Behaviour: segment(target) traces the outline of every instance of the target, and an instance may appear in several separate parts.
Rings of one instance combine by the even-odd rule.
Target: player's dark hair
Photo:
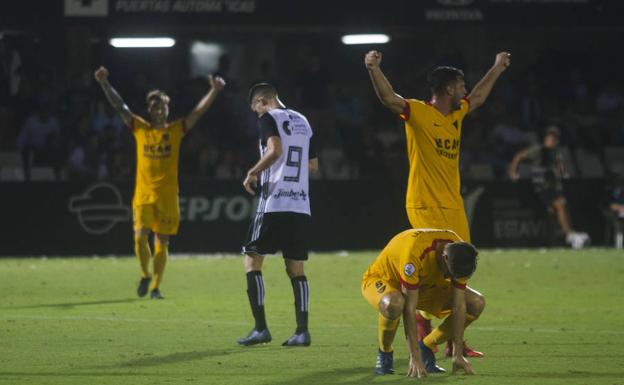
[[[250,105],[252,101],[256,96],[261,96],[267,98],[276,98],[278,96],[276,87],[268,83],[258,83],[253,85],[250,90],[248,96],[248,101]]]
[[[464,75],[463,71],[457,68],[449,66],[439,66],[434,69],[428,76],[428,82],[430,86],[431,90],[434,94],[440,94],[444,93],[447,87],[451,85],[460,80],[464,80]]]
[[[168,104],[170,100],[169,96],[163,91],[158,89],[156,89],[149,92],[148,93],[146,98],[146,102],[149,104],[152,100],[153,99],[157,98],[161,99],[164,103]]]
[[[474,245],[467,242],[454,242],[456,243],[449,244],[446,249],[448,262],[447,264],[451,275],[455,278],[463,278],[470,277],[476,269],[478,252]]]

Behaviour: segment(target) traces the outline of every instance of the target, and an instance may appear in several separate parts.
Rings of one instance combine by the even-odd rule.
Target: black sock
[[[265,293],[263,277],[261,271],[251,271],[246,274],[247,280],[247,292],[253,316],[255,320],[255,330],[261,331],[267,329],[264,307],[264,301]]]
[[[296,320],[297,324],[296,334],[298,334],[308,330],[308,317],[309,295],[309,288],[307,279],[305,275],[302,275],[291,279],[295,301]]]

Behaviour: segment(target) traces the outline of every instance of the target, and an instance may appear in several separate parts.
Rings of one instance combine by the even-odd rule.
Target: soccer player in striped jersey
[[[141,268],[141,276],[136,293],[143,298],[151,287],[150,298],[155,299],[164,299],[160,291],[160,285],[164,272],[168,254],[169,237],[177,233],[180,219],[178,192],[178,169],[180,145],[184,136],[198,121],[211,105],[225,84],[222,78],[209,76],[210,90],[199,102],[189,115],[184,118],[171,122],[167,122],[169,111],[169,97],[162,90],[155,90],[148,93],[146,100],[149,119],[145,120],[132,112],[108,80],[109,72],[105,67],[99,67],[94,75],[110,103],[118,113],[135,138],[137,159],[136,182],[132,205],[133,209],[134,249]],[[149,271],[149,265],[152,254],[148,238],[154,232],[153,278]]]
[[[454,231],[435,229],[410,229],[400,233],[391,240],[364,274],[361,284],[362,294],[378,313],[378,341],[379,345],[375,373],[382,375],[394,373],[392,344],[402,315],[408,350],[410,355],[408,373],[409,377],[423,377],[430,373],[438,373],[446,371],[437,365],[432,348],[451,339],[458,348],[452,354],[452,372],[464,370],[466,374],[475,374],[472,367],[462,353],[464,329],[481,315],[486,301],[481,294],[466,285],[476,268],[478,251],[469,243],[463,242]],[[445,318],[441,325],[421,340],[417,338],[415,316],[419,310],[424,310],[438,318]]]
[[[317,172],[318,164],[312,130],[306,117],[296,111],[286,108],[279,99],[276,88],[268,83],[260,83],[253,86],[249,93],[250,108],[258,115],[260,159],[248,172],[242,186],[252,195],[259,194],[257,214],[251,224],[247,240],[243,248],[244,264],[247,280],[247,292],[255,323],[251,332],[245,337],[238,339],[239,344],[245,346],[270,342],[272,338],[266,322],[264,307],[265,288],[261,269],[265,255],[282,251],[287,273],[291,281],[295,302],[295,312],[297,327],[294,334],[281,345],[286,346],[309,346],[311,341],[308,325],[309,289],[303,263],[308,259],[308,244],[310,213],[308,172]]]
[[[380,68],[382,54],[377,51],[370,51],[365,56],[365,63],[375,91],[382,104],[405,121],[405,129],[410,167],[406,198],[406,211],[412,228],[441,228],[454,230],[464,241],[470,241],[470,233],[460,189],[459,157],[462,122],[466,115],[480,106],[485,102],[497,80],[510,64],[510,53],[502,52],[497,54],[493,65],[467,96],[465,81],[463,72],[457,68],[444,66],[435,68],[429,77],[432,94],[431,101],[406,99],[396,93]],[[421,340],[431,330],[430,317],[423,313],[418,315],[419,336]],[[464,345],[468,356],[482,356],[483,354],[473,350]],[[446,351],[447,356],[452,355],[452,346],[449,342]]]

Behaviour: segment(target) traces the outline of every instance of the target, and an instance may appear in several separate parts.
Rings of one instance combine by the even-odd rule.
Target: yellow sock
[[[162,279],[166,264],[168,255],[168,243],[155,242],[155,248],[154,259],[153,263],[154,273],[152,283],[152,289],[158,289]]]
[[[378,338],[380,350],[383,352],[393,352],[392,343],[399,325],[399,318],[392,320],[385,318],[382,314],[378,314]]]
[[[149,263],[151,256],[151,251],[149,245],[148,238],[147,234],[139,236],[135,235],[134,240],[134,248],[135,254],[139,262],[142,273],[142,278],[145,278],[149,276]]]
[[[449,316],[436,328],[428,335],[422,340],[424,344],[431,349],[440,344],[446,342],[449,338],[451,334],[451,317]],[[466,314],[466,319],[464,328],[468,327],[468,326],[477,318],[469,314]]]

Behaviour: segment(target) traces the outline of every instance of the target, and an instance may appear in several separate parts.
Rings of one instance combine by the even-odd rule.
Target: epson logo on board
[[[252,199],[243,195],[239,195],[227,197],[223,196],[218,196],[211,199],[200,195],[185,197],[180,197],[180,217],[181,221],[215,221],[221,219],[234,222],[246,221],[254,216],[258,204],[257,199]]]

